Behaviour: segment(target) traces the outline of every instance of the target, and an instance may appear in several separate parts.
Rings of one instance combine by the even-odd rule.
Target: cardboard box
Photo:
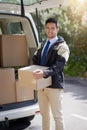
[[[14,69],[12,68],[6,68],[4,69],[0,69],[0,106],[2,104],[6,104],[16,102],[16,89],[15,78]]]
[[[1,53],[1,66],[4,67],[11,67],[20,66],[24,66],[28,65],[28,56],[27,47],[26,36],[24,35],[20,35],[16,34],[18,35],[0,35],[0,39]]]
[[[51,82],[51,77],[45,78],[44,78],[37,80],[33,77],[33,73],[32,72],[37,69],[42,69],[43,70],[47,69],[47,67],[43,67],[35,65],[31,65],[31,66],[20,68],[22,69],[18,69],[18,78],[20,86],[27,86],[33,89],[37,90],[42,89],[48,86],[50,86],[52,81]]]
[[[16,81],[16,88],[17,102],[18,102],[30,100],[34,100],[34,90],[28,87],[24,86],[20,86],[18,81]]]

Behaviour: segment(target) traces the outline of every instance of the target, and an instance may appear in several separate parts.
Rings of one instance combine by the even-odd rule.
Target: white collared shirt
[[[57,36],[52,39],[50,41],[49,39],[50,43],[49,48],[58,40],[58,37]],[[42,51],[42,55],[44,50],[44,49],[48,41],[49,40],[47,39],[44,46],[43,50]],[[48,49],[48,50],[49,50],[49,49]]]

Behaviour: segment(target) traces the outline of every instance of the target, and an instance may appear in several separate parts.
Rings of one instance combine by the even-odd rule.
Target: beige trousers
[[[63,92],[62,94],[63,90],[61,89],[46,88],[42,90],[39,90],[38,93],[38,100],[40,108],[40,110],[42,117],[42,130],[51,130],[51,125],[53,124],[50,124],[50,118],[51,120],[50,115],[50,107],[51,109],[55,123],[55,130],[64,130],[63,118],[62,113],[62,96]]]

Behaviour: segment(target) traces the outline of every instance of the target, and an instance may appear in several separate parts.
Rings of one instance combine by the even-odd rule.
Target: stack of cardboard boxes
[[[37,80],[33,78],[33,74],[32,72],[38,68],[39,69],[46,69],[46,67],[42,67],[33,65],[32,66],[28,66],[28,58],[27,47],[26,36],[24,35],[0,35],[0,105],[3,104],[13,103],[16,102],[20,102],[34,99],[34,90],[38,90],[47,86],[51,85],[51,77],[47,78],[48,79],[42,78],[44,79]],[[15,67],[17,68],[18,66],[18,79],[16,79],[15,72]]]
[[[28,64],[28,56],[27,47],[26,36],[24,35],[20,35],[20,34],[18,35],[0,35],[0,105],[3,104],[5,104],[17,102],[28,100],[34,99],[34,92],[33,90],[28,88],[28,87],[23,88],[19,86],[17,79],[15,77],[15,68],[17,67],[19,68],[23,66],[27,66]]]
[[[21,85],[23,86],[20,85],[18,80],[15,79],[15,73],[14,68],[1,68],[0,71],[0,105],[5,104],[19,102],[30,100],[33,100],[34,98],[34,90],[29,87],[24,85],[25,86]]]

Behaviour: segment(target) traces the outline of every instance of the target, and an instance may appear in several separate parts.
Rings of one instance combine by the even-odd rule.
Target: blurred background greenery
[[[42,42],[45,37],[44,32],[44,23],[47,18],[51,16],[52,16],[58,19],[60,27],[60,30],[59,35],[61,35],[66,41],[69,46],[70,50],[70,57],[68,62],[66,66],[65,67],[64,71],[65,75],[75,77],[83,77],[87,78],[87,1],[85,0],[69,0],[70,4],[65,7],[62,8],[61,4],[58,8],[49,9],[38,11],[38,21],[39,25],[40,26],[36,25],[39,31],[40,42]],[[36,22],[37,23],[36,15],[33,13],[32,15],[34,19]]]

